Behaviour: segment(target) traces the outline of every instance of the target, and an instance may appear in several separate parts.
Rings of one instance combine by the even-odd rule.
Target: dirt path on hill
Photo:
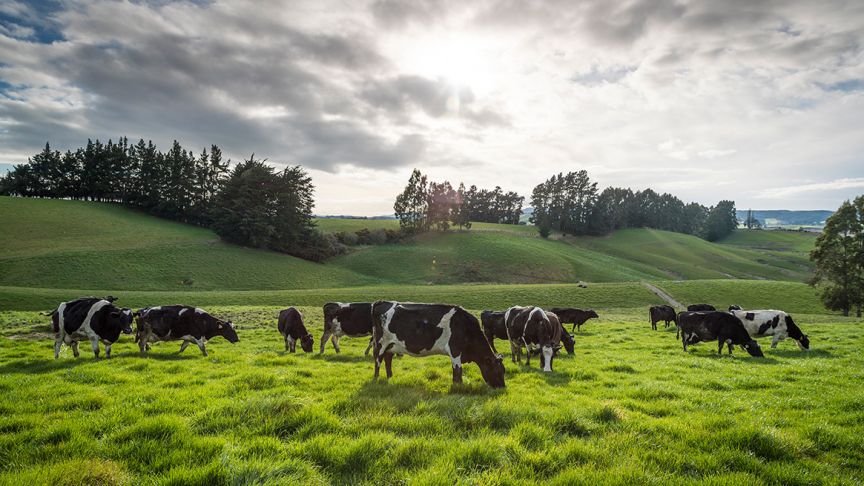
[[[674,308],[679,309],[686,309],[686,306],[677,301],[664,291],[661,289],[647,282],[641,282],[643,285],[665,301]]]

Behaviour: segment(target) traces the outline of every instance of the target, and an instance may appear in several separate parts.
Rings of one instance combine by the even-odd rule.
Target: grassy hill
[[[89,202],[0,197],[0,262],[0,286],[137,290],[296,289],[360,285],[371,283],[371,279],[332,265],[323,265],[272,252],[244,248],[220,242],[212,231],[156,218],[115,205]]]
[[[797,233],[740,232],[721,244],[712,244],[691,236],[648,229],[623,230],[607,237],[540,239],[531,226],[475,223],[470,231],[424,234],[411,243],[363,247],[319,265],[285,255],[221,243],[212,231],[151,217],[116,205],[84,202],[11,198],[0,198],[0,225],[7,230],[0,233],[0,286],[92,289],[147,290],[210,290],[303,289],[395,284],[520,283],[617,282],[621,281],[731,278],[803,281],[810,272],[805,250],[812,245],[812,235]],[[320,219],[319,224],[324,231],[354,231],[364,228],[397,228],[396,221]]]

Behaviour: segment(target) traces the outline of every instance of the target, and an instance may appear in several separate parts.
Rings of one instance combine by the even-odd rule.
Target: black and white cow
[[[172,305],[140,309],[137,313],[136,339],[142,354],[150,349],[149,342],[183,340],[179,352],[183,352],[190,343],[195,343],[199,348],[204,356],[208,356],[205,346],[207,341],[217,336],[221,336],[232,343],[237,343],[239,339],[233,324],[214,317],[200,308],[182,305]]]
[[[688,345],[704,341],[712,341],[716,339],[718,343],[718,355],[722,352],[724,344],[728,345],[728,353],[732,354],[732,349],[735,344],[742,346],[751,356],[758,357],[764,356],[758,343],[751,338],[740,319],[733,315],[726,312],[709,311],[705,312],[687,312],[678,313],[677,320],[680,329],[683,348],[686,353]]]
[[[98,358],[100,353],[99,344],[101,340],[105,347],[105,356],[110,359],[112,345],[118,340],[121,333],[131,334],[133,315],[131,309],[119,308],[113,305],[111,301],[105,299],[93,297],[86,297],[62,303],[50,314],[52,318],[52,329],[55,334],[54,354],[56,360],[64,343],[71,347],[76,358],[79,356],[78,343],[81,339],[90,341],[95,357]]]
[[[501,356],[494,353],[475,316],[458,306],[441,304],[421,304],[378,301],[372,305],[373,335],[375,361],[374,378],[378,378],[382,360],[385,364],[387,378],[392,377],[392,359],[394,354],[404,354],[413,356],[445,355],[451,359],[454,383],[462,383],[462,369],[465,363],[475,362],[479,367],[484,381],[493,388],[505,387],[504,368]]]
[[[481,313],[481,323],[485,334],[494,352],[497,353],[494,341],[496,339],[509,340],[504,320],[505,311],[496,311],[486,310]],[[572,355],[575,351],[575,341],[573,336],[564,329],[562,323],[561,342],[568,354]]]
[[[810,344],[808,336],[803,333],[793,320],[790,315],[783,311],[773,310],[751,310],[731,309],[738,306],[730,306],[730,313],[739,318],[751,337],[755,338],[767,336],[773,336],[771,348],[776,348],[779,342],[784,340],[788,337],[796,341],[800,349],[809,350]]]
[[[585,324],[590,318],[599,318],[599,315],[593,309],[584,310],[576,308],[560,308],[556,307],[548,310],[557,316],[562,325],[569,323],[574,325],[570,332],[577,330],[581,332],[581,325]]]
[[[307,353],[313,350],[314,341],[313,337],[307,330],[304,324],[302,313],[293,307],[290,307],[279,312],[277,327],[285,342],[285,350],[294,353],[296,349],[296,343],[299,339],[303,351]]]
[[[555,314],[534,306],[525,307],[515,306],[506,310],[504,318],[511,349],[513,362],[521,362],[521,351],[523,344],[526,349],[526,365],[530,366],[530,357],[532,348],[538,348],[540,352],[540,363],[544,372],[552,372],[552,363],[556,346],[561,339],[561,334],[563,327]]]
[[[336,352],[340,353],[339,341],[342,336],[357,337],[372,336],[372,303],[346,303],[332,302],[323,305],[324,329],[321,339],[319,352],[323,354],[327,340],[330,339]],[[373,344],[371,338],[364,354],[368,354]]]
[[[716,311],[715,307],[709,304],[706,304],[692,304],[687,307],[687,311],[693,312],[706,311]]]
[[[677,323],[676,319],[677,317],[675,309],[668,305],[662,305],[658,306],[651,306],[649,310],[649,319],[653,330],[657,329],[656,323],[660,321],[665,321],[665,327],[669,327],[669,322],[673,322]]]

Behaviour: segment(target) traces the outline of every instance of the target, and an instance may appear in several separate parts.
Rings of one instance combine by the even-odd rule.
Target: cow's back
[[[287,335],[291,329],[299,324],[302,324],[302,318],[298,310],[293,307],[288,308],[280,311],[278,321],[278,330],[283,335]]]
[[[58,312],[58,328],[62,322],[63,329],[66,334],[72,334],[79,330],[85,322],[88,316],[95,305],[99,303],[103,299],[95,298],[81,298],[66,303],[62,313]],[[104,304],[109,304],[106,300]]]

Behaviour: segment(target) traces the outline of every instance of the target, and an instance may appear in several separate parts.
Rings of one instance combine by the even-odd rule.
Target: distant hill
[[[146,290],[233,290],[312,289],[408,284],[626,282],[649,280],[733,279],[805,281],[813,270],[806,256],[815,237],[798,232],[738,231],[735,236],[716,245],[689,235],[646,229],[626,229],[605,237],[566,237],[540,238],[532,226],[473,223],[471,231],[429,232],[408,243],[355,247],[351,253],[317,264],[274,252],[244,248],[221,242],[212,231],[157,218],[116,205],[91,202],[0,197],[0,286],[85,289]],[[396,220],[318,219],[319,228],[326,232],[399,227]]]
[[[767,227],[785,227],[794,226],[817,227],[823,227],[826,219],[832,215],[834,211],[822,210],[806,210],[802,211],[784,210],[753,210],[754,217],[761,222]],[[742,221],[746,216],[746,210],[738,209],[738,216]]]

